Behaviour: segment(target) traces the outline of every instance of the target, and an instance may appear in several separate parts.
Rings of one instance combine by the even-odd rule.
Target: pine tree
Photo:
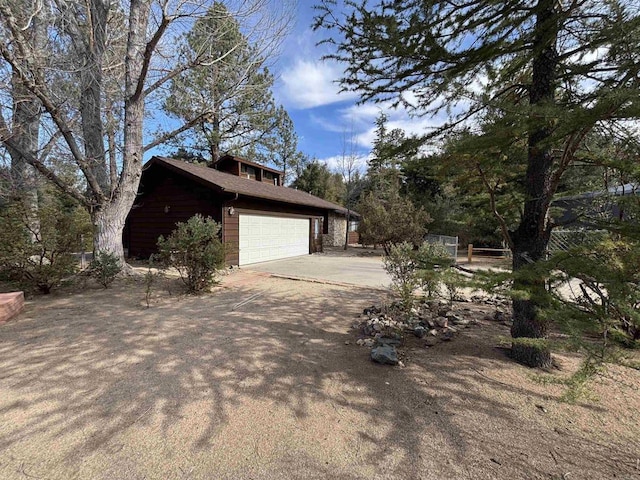
[[[266,59],[262,54],[258,45],[254,45],[243,34],[238,20],[232,16],[223,2],[214,2],[205,16],[196,21],[191,31],[186,34],[186,42],[181,56],[188,58],[204,57],[199,66],[176,76],[171,83],[170,89],[171,93],[164,103],[164,108],[167,113],[180,119],[190,128],[171,141],[177,146],[188,147],[206,155],[212,163],[218,162],[222,152],[239,153],[264,139],[278,124],[278,115],[271,91],[274,79],[265,65]]]
[[[427,0],[380,1],[373,7],[369,1],[350,1],[344,17],[335,15],[333,0],[324,0],[318,7],[316,26],[333,30],[334,36],[327,41],[337,47],[332,57],[347,64],[341,82],[344,89],[361,92],[362,101],[388,102],[409,107],[424,115],[447,110],[450,121],[427,137],[432,139],[446,132],[469,126],[497,102],[511,101],[512,107],[508,120],[508,134],[518,133],[515,139],[524,143],[521,214],[516,226],[511,229],[502,221],[502,229],[513,253],[513,267],[516,271],[543,258],[554,225],[547,214],[558,185],[587,135],[596,128],[610,128],[620,132],[621,122],[640,117],[640,78],[637,67],[637,53],[640,47],[640,20],[637,9],[631,2],[611,1],[557,2],[553,0],[509,1],[487,1],[458,4],[447,1]],[[515,290],[529,292],[513,301],[514,315],[512,353],[517,361],[530,366],[550,366],[551,357],[545,341],[549,321],[537,314],[544,306],[544,282],[542,278],[521,278],[514,283]],[[508,139],[496,130],[497,138],[483,137],[487,154],[496,147],[508,145]],[[493,161],[504,169],[512,168],[509,155],[498,152]]]

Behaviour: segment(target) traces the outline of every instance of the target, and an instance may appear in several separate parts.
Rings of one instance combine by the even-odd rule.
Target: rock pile
[[[396,365],[401,364],[396,347],[401,345],[406,335],[411,335],[419,339],[422,345],[427,348],[433,347],[442,341],[451,341],[459,331],[477,323],[472,317],[471,308],[453,308],[447,303],[440,301],[427,301],[414,308],[407,314],[396,304],[382,308],[372,306],[364,309],[359,321],[354,326],[360,336],[355,344],[371,348],[371,359],[375,362],[383,364]]]

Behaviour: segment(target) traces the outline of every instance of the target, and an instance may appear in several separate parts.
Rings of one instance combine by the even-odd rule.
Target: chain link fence
[[[453,259],[457,259],[458,251],[458,237],[442,235],[428,234],[425,239],[426,242],[432,244],[440,244],[444,246],[448,251]]]
[[[552,254],[561,251],[566,251],[572,248],[592,243],[595,243],[604,239],[608,232],[604,230],[592,230],[586,229],[564,230],[554,229],[551,234],[547,248],[549,253]]]

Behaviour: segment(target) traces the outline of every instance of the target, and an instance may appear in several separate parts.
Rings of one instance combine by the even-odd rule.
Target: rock
[[[399,367],[404,368],[405,366],[405,364],[401,361],[399,361],[398,364]]]
[[[440,316],[439,317],[435,319],[435,325],[436,325],[441,328],[446,328],[448,325],[448,320],[446,317]]]
[[[451,313],[447,315],[447,320],[453,324],[459,324],[464,320],[461,316],[456,314]]]
[[[447,331],[440,337],[442,341],[448,341],[452,340],[454,336],[454,332],[450,331]]]
[[[373,324],[372,326],[374,331],[379,332],[382,330],[383,326],[381,322],[378,321],[374,323]]]
[[[365,341],[364,339],[358,339],[356,342],[357,345],[362,346],[364,345]]]
[[[438,331],[435,329],[431,329],[428,333],[430,334],[428,335],[434,336],[434,337],[438,335]]]
[[[507,316],[503,309],[496,309],[496,311],[494,313],[493,319],[498,322],[502,322],[506,320],[507,320]]]
[[[374,339],[368,338],[363,340],[363,345],[370,348],[374,346],[376,342]]]
[[[446,332],[450,332],[455,333],[459,330],[458,329],[452,326],[449,326],[445,328]]]
[[[454,325],[459,326],[466,326],[470,324],[471,322],[471,320],[459,317],[453,321],[452,322]]]
[[[438,338],[434,336],[430,336],[425,339],[425,347],[430,347],[434,346],[439,343],[439,339]]]
[[[350,345],[350,342],[349,341],[345,341],[344,344],[346,345]]]
[[[371,360],[377,363],[392,365],[397,365],[399,361],[395,347],[391,345],[381,345],[376,347],[371,350]]]
[[[365,325],[363,329],[363,333],[368,336],[372,335],[374,332],[373,328],[369,325]]]
[[[413,306],[410,310],[410,314],[413,316],[417,316],[419,315],[419,311],[414,307]]]
[[[433,328],[436,326],[435,323],[432,318],[426,318],[420,323],[424,326],[429,328]]]
[[[365,308],[363,311],[363,315],[368,315],[377,314],[381,313],[381,310],[375,306],[370,306],[372,307]]]
[[[398,346],[401,344],[401,340],[397,338],[385,337],[378,337],[377,340],[378,345],[385,345]]]
[[[422,326],[418,326],[414,328],[413,332],[415,336],[419,338],[423,338],[426,334],[427,333],[426,329]]]
[[[446,317],[450,312],[448,307],[442,307],[438,309],[437,313],[439,317]]]

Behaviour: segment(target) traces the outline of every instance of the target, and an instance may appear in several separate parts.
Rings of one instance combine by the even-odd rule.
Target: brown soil
[[[213,294],[194,298],[177,294],[176,282],[166,282],[155,292],[151,309],[145,308],[143,279],[124,280],[109,290],[93,289],[28,300],[25,313],[0,328],[0,478],[5,479],[317,479],[633,479],[640,478],[640,372],[614,366],[591,386],[595,399],[572,405],[558,401],[563,388],[535,381],[540,373],[512,363],[497,346],[499,336],[508,336],[508,327],[489,321],[463,330],[454,340],[426,350],[414,339],[406,347],[407,368],[378,366],[368,360],[368,348],[355,346],[355,333],[350,328],[362,308],[384,300],[377,291],[271,278],[242,271],[229,275]],[[566,376],[577,367],[579,357],[558,355],[562,370],[552,375]]]

